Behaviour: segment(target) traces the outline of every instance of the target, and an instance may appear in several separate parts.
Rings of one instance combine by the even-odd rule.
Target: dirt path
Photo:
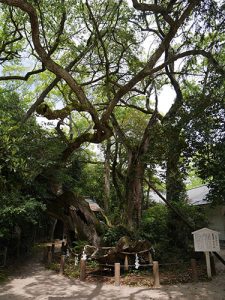
[[[5,300],[11,299],[20,300],[26,299],[49,300],[58,300],[56,299],[67,300],[77,299],[88,300],[92,299],[101,300],[106,299],[123,300],[128,299],[132,300],[141,299],[175,299],[179,300],[188,299],[193,300],[198,299],[221,300],[225,300],[225,273],[214,278],[212,282],[199,283],[195,284],[188,284],[168,286],[164,286],[160,289],[138,288],[124,287],[126,286],[116,287],[109,285],[82,283],[77,280],[71,280],[46,269],[37,260],[28,262],[24,267],[18,268],[8,282],[0,286],[0,299]]]

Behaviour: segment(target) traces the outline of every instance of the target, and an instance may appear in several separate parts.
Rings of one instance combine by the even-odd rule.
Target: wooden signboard
[[[192,232],[194,239],[194,247],[196,252],[204,252],[206,257],[207,273],[209,278],[211,278],[211,272],[210,259],[209,252],[216,252],[220,251],[219,237],[219,233],[216,231],[206,228],[202,228],[202,229]]]

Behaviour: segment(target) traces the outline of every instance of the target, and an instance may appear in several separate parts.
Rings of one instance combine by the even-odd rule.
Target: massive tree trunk
[[[143,185],[144,169],[144,165],[141,160],[138,156],[136,152],[129,151],[128,154],[128,168],[127,172],[126,193],[126,221],[130,229],[134,229],[134,225],[135,226],[139,227],[141,219],[142,212],[143,192]]]
[[[145,165],[144,160],[145,155],[149,149],[150,145],[150,141],[152,130],[158,121],[159,115],[156,107],[154,111],[151,112],[151,116],[146,126],[140,141],[133,145],[125,134],[120,127],[114,115],[112,121],[119,139],[126,149],[127,155],[127,169],[125,187],[125,223],[130,229],[134,229],[135,225],[138,228],[140,224],[142,212],[143,194],[143,185]]]
[[[119,209],[122,210],[124,209],[125,197],[124,191],[125,181],[125,177],[123,173],[122,175],[122,170],[121,165],[120,163],[118,167],[118,157],[120,152],[121,144],[119,148],[119,144],[118,141],[115,141],[115,148],[113,157],[112,168],[112,182],[115,189],[117,200],[118,200],[117,203]]]
[[[104,193],[105,191],[104,200],[104,209],[106,213],[107,213],[109,209],[110,195],[110,146],[111,148],[110,140],[108,140],[107,143],[105,151],[105,155],[104,170]]]
[[[93,245],[98,247],[100,243],[100,239],[98,233],[101,226],[99,222],[94,214],[91,210],[88,203],[81,196],[76,194],[72,191],[64,190],[61,184],[58,180],[57,171],[58,170],[55,166],[54,168],[46,170],[43,174],[37,176],[36,181],[38,186],[38,190],[42,190],[46,196],[46,198],[42,200],[46,203],[47,209],[47,214],[58,220],[62,221],[64,225],[64,229],[68,236],[69,231],[74,231],[77,239],[87,240],[89,244]]]
[[[180,130],[177,128],[172,128],[169,135],[168,140],[169,145],[168,146],[167,162],[166,177],[166,197],[167,201],[176,201],[183,200],[185,197],[185,186],[184,182],[185,176],[184,170],[182,173],[181,166],[182,168],[181,158],[181,154],[183,150],[184,144],[181,139],[180,136]]]
[[[52,199],[47,202],[47,213],[52,216],[60,220],[64,223],[65,231],[69,232],[70,231],[75,231],[77,238],[81,240],[86,240],[92,245],[98,247],[100,244],[100,238],[97,231],[101,227],[99,222],[92,211],[91,211],[89,206],[87,202],[81,197],[70,191],[68,191],[57,197],[54,200]]]
[[[167,169],[166,174],[166,200],[170,203],[176,202],[180,202],[185,199],[186,193],[184,181],[185,179],[185,174],[183,162],[181,156],[183,150],[185,145],[182,139],[182,135],[181,128],[169,126],[168,137]],[[187,241],[181,238],[181,234],[183,231],[183,223],[180,219],[176,212],[170,210],[168,218],[168,234],[175,237],[170,242],[172,248],[174,246],[184,250],[187,246]]]

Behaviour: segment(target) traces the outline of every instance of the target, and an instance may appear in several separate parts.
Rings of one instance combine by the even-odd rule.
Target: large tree
[[[150,116],[138,142],[131,147],[125,141],[129,160],[127,182],[127,221],[130,227],[134,226],[134,219],[138,224],[141,216],[142,194],[142,184],[145,165],[142,159],[151,148],[151,137],[152,129],[163,121],[158,111],[157,96],[164,83],[170,82],[176,92],[175,102],[165,118],[171,130],[176,130],[173,125],[178,111],[183,105],[179,84],[182,79],[183,67],[189,57],[198,57],[214,67],[217,72],[224,75],[224,71],[214,58],[216,49],[206,35],[198,29],[198,22],[202,24],[209,23],[209,28],[223,25],[216,16],[215,23],[210,25],[210,14],[209,9],[213,9],[215,15],[223,8],[213,1],[190,0],[186,1],[146,1],[145,3],[135,0],[131,2],[110,0],[104,1],[46,1],[0,0],[1,10],[0,34],[2,38],[0,50],[0,59],[3,74],[0,78],[5,88],[10,87],[4,82],[11,82],[10,88],[17,86],[13,82],[25,83],[19,89],[21,96],[28,97],[33,103],[23,119],[24,122],[35,112],[51,120],[57,120],[57,131],[60,137],[67,142],[59,160],[52,168],[43,170],[41,176],[55,186],[55,170],[67,165],[70,161],[73,153],[85,143],[100,143],[113,135],[113,127],[121,137],[121,132],[117,117],[113,114],[117,106],[133,106],[132,99],[137,98],[135,107]],[[77,130],[76,121],[78,114],[86,120],[86,129]],[[73,201],[67,199],[73,196],[67,192],[66,206],[72,207]],[[144,39],[149,45],[149,52],[145,55],[143,45]],[[65,202],[65,197],[60,196],[59,203]],[[174,64],[181,59],[185,59],[182,64]],[[154,100],[153,106],[149,101],[152,96]],[[69,223],[75,219],[73,212]],[[184,74],[188,75],[187,69]]]

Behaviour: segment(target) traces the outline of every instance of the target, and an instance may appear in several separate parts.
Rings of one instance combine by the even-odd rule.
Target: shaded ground
[[[176,300],[189,299],[193,300],[196,299],[225,300],[225,272],[222,273],[214,278],[213,281],[209,282],[164,286],[158,289],[143,288],[136,288],[124,286],[116,287],[112,285],[105,285],[102,283],[95,284],[87,282],[83,283],[78,280],[72,280],[56,274],[54,271],[47,270],[39,263],[38,259],[27,262],[25,265],[15,270],[14,275],[4,284],[0,286],[0,299],[5,300],[11,299],[20,300],[24,299],[51,300],[58,300],[81,299],[85,300],[96,299],[98,300],[107,299],[123,300],[128,299],[132,300],[141,299],[178,299]]]

